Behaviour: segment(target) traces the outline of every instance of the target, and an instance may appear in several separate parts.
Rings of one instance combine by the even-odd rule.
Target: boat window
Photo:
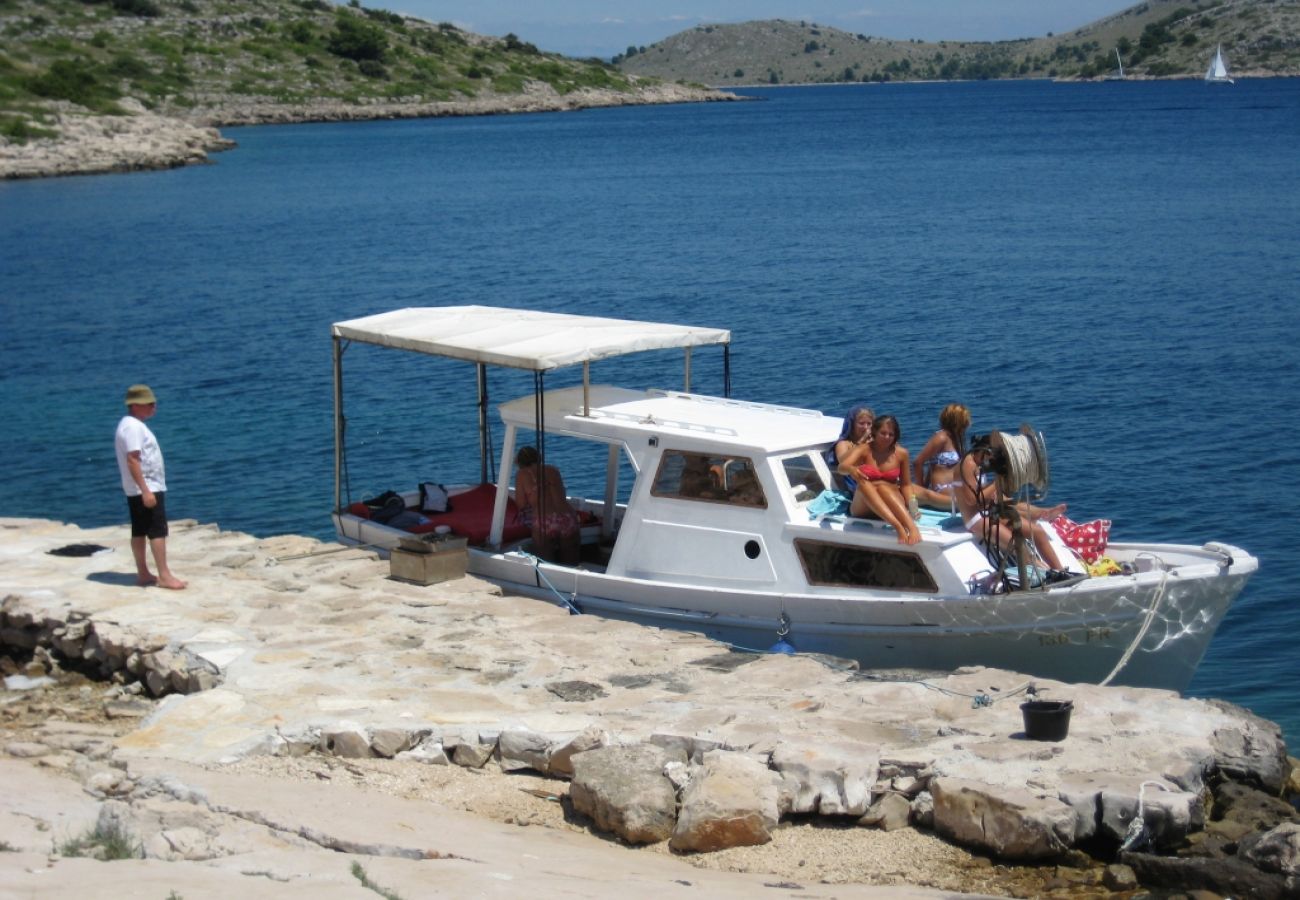
[[[796,539],[794,543],[809,583],[813,585],[855,587],[869,587],[934,593],[939,589],[918,555],[906,552],[837,544],[814,540]]]
[[[767,508],[766,500],[751,460],[743,457],[728,457],[667,449],[663,452],[652,490],[653,496],[715,502],[757,508]]]
[[[789,457],[782,460],[783,469],[796,502],[802,504],[809,502],[818,496],[825,487],[810,455],[802,454],[797,456]]]

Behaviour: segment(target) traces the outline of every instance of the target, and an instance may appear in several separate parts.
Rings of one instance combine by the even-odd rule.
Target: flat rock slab
[[[1019,704],[1028,678],[991,668],[963,670],[922,683],[861,679],[809,656],[735,655],[701,636],[584,616],[533,599],[514,597],[472,576],[426,588],[390,580],[388,563],[365,551],[293,536],[262,539],[192,522],[175,522],[168,552],[174,569],[191,584],[183,593],[135,586],[126,527],[88,529],[40,520],[0,519],[0,623],[21,620],[95,647],[101,631],[111,641],[149,639],[148,653],[208,660],[215,687],[167,696],[137,730],[117,741],[119,757],[213,763],[259,754],[295,752],[325,732],[354,734],[379,754],[455,731],[462,749],[491,748],[504,730],[562,738],[598,730],[615,744],[677,739],[693,754],[717,748],[767,755],[783,744],[870,748],[881,772],[914,776],[921,770],[985,785],[1007,787],[1078,809],[1080,783],[1119,793],[1116,809],[1134,807],[1143,781],[1158,781],[1196,794],[1205,773],[1221,762],[1267,785],[1287,769],[1278,728],[1224,703],[1184,699],[1168,691],[1036,681],[1042,696],[1075,702],[1069,737],[1051,745],[1025,740]],[[113,551],[86,557],[49,556],[48,550],[77,543],[97,543]],[[839,813],[861,815],[869,798],[861,791],[835,798]]]

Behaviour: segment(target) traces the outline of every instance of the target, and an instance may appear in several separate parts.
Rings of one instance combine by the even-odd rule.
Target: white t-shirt
[[[127,454],[138,451],[144,480],[151,491],[156,493],[166,491],[163,456],[156,438],[144,422],[128,414],[122,418],[116,430],[115,441],[116,454],[123,489],[127,496],[138,496],[143,493],[132,477],[127,462]]]

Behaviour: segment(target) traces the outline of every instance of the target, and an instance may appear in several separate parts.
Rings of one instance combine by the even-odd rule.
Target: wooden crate
[[[432,552],[416,552],[395,547],[390,553],[390,576],[395,579],[422,585],[428,585],[459,578],[466,574],[468,557],[466,541],[446,541],[448,546],[438,547]]]

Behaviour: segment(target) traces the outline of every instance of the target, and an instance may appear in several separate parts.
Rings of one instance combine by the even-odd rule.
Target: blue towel
[[[830,490],[825,490],[808,505],[810,520],[829,515],[844,515],[849,512],[851,497],[841,492]]]

